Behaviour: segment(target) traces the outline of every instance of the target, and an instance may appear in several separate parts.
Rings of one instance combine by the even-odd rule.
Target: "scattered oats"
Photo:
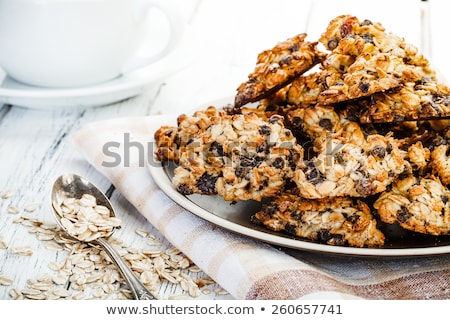
[[[165,260],[166,266],[168,266],[170,268],[174,269],[178,268],[178,263],[174,261],[172,261],[168,259]]]
[[[84,275],[85,273],[85,271],[81,268],[77,266],[74,266],[71,270],[74,275]]]
[[[161,276],[165,279],[174,284],[180,283],[179,282],[179,281],[169,273],[165,271],[164,271],[160,273],[160,277]]]
[[[115,237],[112,237],[107,240],[111,243],[110,244],[114,245],[119,246],[119,247],[124,245],[123,241]]]
[[[24,294],[24,295],[27,299],[34,300],[46,300],[47,298],[47,296],[41,292],[42,293],[36,294]]]
[[[57,296],[64,298],[70,297],[71,296],[71,292],[63,288],[59,287],[52,290],[52,292]]]
[[[18,214],[20,211],[21,210],[17,207],[12,205],[9,205],[7,209],[7,212],[11,214]]]
[[[54,241],[47,241],[45,245],[46,249],[57,251],[61,251],[65,249],[61,246],[61,245]]]
[[[75,300],[82,300],[86,298],[86,294],[84,292],[81,292],[77,293],[73,295],[72,294],[72,299]]]
[[[151,250],[146,249],[142,250],[142,253],[147,256],[150,257],[156,257],[161,256],[162,252],[161,250]]]
[[[59,300],[63,299],[59,296],[50,291],[48,292],[44,292],[44,293],[46,300]]]
[[[69,234],[83,241],[91,241],[101,237],[109,237],[115,228],[120,226],[121,220],[116,217],[112,216],[110,210],[104,206],[100,205],[97,205],[95,197],[85,193],[80,199],[76,199],[69,201],[63,202],[61,206],[61,222]]]
[[[133,297],[131,291],[128,289],[121,289],[119,293],[126,299],[133,299]]]
[[[28,289],[25,289],[21,290],[21,293],[25,296],[33,295],[37,295],[41,294],[41,291],[36,289],[26,288]]]
[[[215,294],[220,295],[228,295],[229,293],[225,290],[222,288],[217,288],[214,290]]]
[[[32,248],[29,246],[22,246],[18,247],[14,247],[10,249],[11,253],[16,254],[23,256],[31,256],[33,253]]]
[[[202,279],[197,279],[196,278],[195,283],[201,288],[208,285],[213,284],[215,284],[215,281],[211,279],[205,278],[200,278]]]
[[[93,271],[94,265],[95,267],[94,262],[93,262],[89,260],[85,260],[81,261],[76,264],[79,268],[83,269],[87,270],[86,269],[90,270],[92,269]]]
[[[3,275],[0,275],[0,285],[3,286],[8,286],[13,284],[13,279],[10,278]]]
[[[93,273],[87,276],[86,281],[87,283],[91,283],[100,281],[104,276],[104,273],[102,272],[95,272],[97,273]]]
[[[201,290],[202,294],[207,295],[211,294],[211,290],[209,288],[205,288]]]
[[[52,281],[56,284],[59,285],[63,285],[67,282],[68,278],[67,276],[62,273],[58,273],[52,277]]]
[[[71,285],[71,289],[78,291],[83,291],[87,288],[86,287],[85,285],[79,285],[75,283],[72,283]]]
[[[8,189],[6,190],[5,190],[0,193],[0,197],[3,199],[7,199],[12,197],[13,195],[14,197],[14,191]]]
[[[147,242],[148,245],[153,246],[162,246],[162,243],[159,241],[155,239],[149,239]]]
[[[42,291],[47,291],[51,289],[52,289],[53,285],[50,281],[50,283],[44,282],[39,282],[29,285],[30,288]]]
[[[103,260],[101,259],[103,259],[101,255],[97,254],[90,254],[89,256],[89,260],[95,263],[97,262],[97,263],[101,261]]]
[[[37,209],[37,205],[35,204],[28,204],[24,206],[24,211],[29,212],[30,212],[30,213],[35,211]]]
[[[153,265],[150,259],[146,259],[142,260],[136,260],[128,261],[131,265],[131,269],[134,271],[141,272],[145,272],[145,271],[153,269]]]
[[[169,255],[177,255],[182,252],[179,249],[175,248],[170,248],[166,250],[165,253]]]
[[[185,295],[172,295],[167,298],[170,300],[188,300],[189,298],[189,296]]]
[[[189,284],[187,280],[185,279],[181,279],[179,283],[180,283],[181,288],[185,291],[189,291]]]
[[[114,293],[116,290],[115,286],[112,284],[104,284],[103,286],[102,284],[102,289],[105,293],[110,294]]]
[[[55,238],[54,234],[48,234],[38,233],[36,237],[38,240],[42,241],[46,241],[53,240]],[[55,242],[55,244],[59,246],[61,249],[62,251],[63,249],[60,245]]]
[[[40,225],[40,228],[47,230],[52,230],[54,232],[56,230],[58,230],[58,225],[54,223],[50,223],[46,222]]]
[[[52,275],[48,274],[49,273],[46,273],[39,275],[36,280],[40,282],[52,282]]]
[[[19,291],[17,289],[13,288],[14,289],[9,290],[9,296],[14,300],[22,300],[23,298],[23,294]]]
[[[195,298],[200,296],[201,294],[201,292],[199,288],[195,285],[190,285],[188,291],[190,296]]]
[[[43,228],[41,227],[43,226],[38,226],[40,227],[33,227],[31,228],[36,228],[37,232],[37,233],[42,234],[51,235],[55,236],[56,234],[55,230],[51,230]]]
[[[135,230],[136,234],[137,234],[145,238],[148,238],[150,235],[151,234],[147,231],[143,229],[137,229]]]
[[[28,232],[32,234],[37,234],[39,232],[40,228],[41,227],[35,226],[30,227],[28,228]]]
[[[20,223],[25,226],[30,227],[36,226],[36,222],[31,219],[28,218],[30,217],[23,216],[22,215],[19,221],[19,223]]]
[[[92,293],[94,297],[99,298],[103,298],[105,295],[105,293],[101,287],[98,287],[94,289]]]
[[[81,198],[79,199],[78,204],[81,206],[91,208],[89,207],[94,207],[97,205],[95,197],[89,194],[83,194]]]
[[[140,278],[144,285],[155,285],[158,281],[159,278],[158,275],[150,271],[145,271],[141,273]]]
[[[191,272],[197,273],[195,272],[200,272],[202,271],[198,266],[194,265],[193,266],[189,266],[187,269]]]
[[[155,257],[153,262],[155,271],[159,273],[161,273],[165,268],[165,263],[162,257],[160,256],[156,257]]]
[[[86,284],[87,283],[87,279],[86,276],[82,275],[81,274],[75,282],[77,285],[82,286]]]
[[[4,250],[8,248],[8,244],[4,241],[2,237],[0,235],[0,249],[3,249]]]
[[[53,261],[48,264],[48,266],[49,268],[54,271],[58,271],[62,269],[63,265],[59,263]]]
[[[134,260],[138,260],[142,258],[142,255],[140,254],[127,254],[122,257],[129,261]]]
[[[134,299],[121,275],[109,257],[103,250],[73,239],[63,232],[57,224],[40,221],[37,217],[29,215],[21,215],[13,222],[22,225],[39,240],[44,242],[45,247],[50,250],[66,250],[67,257],[60,261],[49,262],[48,267],[54,273],[41,275],[35,279],[28,280],[26,288],[21,291],[17,290],[10,290],[10,295],[12,299],[52,300],[57,299]],[[165,246],[146,230],[136,228],[136,234],[147,239],[147,243],[152,248],[138,248],[130,247],[118,238],[110,237],[110,242],[144,284],[152,291],[156,291],[166,281],[181,288],[187,294],[170,296],[169,299],[188,299],[192,297],[197,297],[205,292],[206,288],[201,292],[200,288],[215,281],[204,279],[193,279],[182,271],[201,272],[199,268],[177,248],[172,247],[162,251]],[[107,208],[96,204],[95,199],[89,196],[84,196],[80,199],[68,199],[63,202],[61,219],[66,227],[83,239],[93,239],[99,234],[110,234],[113,229],[120,224],[120,219],[108,216],[111,214]],[[10,248],[13,253],[27,255],[33,254],[30,246]],[[36,210],[35,206],[25,206],[24,211],[29,212]],[[0,238],[0,248],[6,249],[8,245]],[[15,207],[10,206],[8,210],[13,212],[17,211]],[[8,279],[4,281],[10,285]]]

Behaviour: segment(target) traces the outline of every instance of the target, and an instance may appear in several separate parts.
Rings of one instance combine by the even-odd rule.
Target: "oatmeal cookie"
[[[382,193],[379,198],[375,201],[374,206],[382,221],[389,224],[398,223],[402,228],[416,232],[437,236],[450,234],[450,203],[449,201],[450,193],[449,189],[444,186],[439,179],[433,176],[425,177],[416,177],[412,174],[404,178],[393,183],[391,190]]]
[[[183,148],[186,144],[191,142],[191,138],[195,136],[200,130],[204,130],[210,123],[210,119],[224,116],[226,112],[213,106],[209,106],[204,110],[197,111],[191,116],[187,116],[185,113],[178,116],[177,121],[178,127],[165,125],[160,127],[154,134],[154,137],[157,148],[155,155],[159,161],[173,161],[178,164],[180,152],[180,148]]]
[[[261,210],[252,216],[252,222],[263,225],[270,230],[284,232],[291,235],[330,245],[346,245],[356,247],[372,247],[384,245],[384,234],[377,228],[377,222],[373,217],[367,204],[362,201],[349,198],[331,198],[320,200],[308,200],[300,197],[294,193],[283,193],[264,205]]]
[[[354,16],[344,15],[332,20],[326,32],[321,36],[320,40],[331,52],[323,63],[323,72],[321,76],[325,88],[318,97],[319,104],[332,104],[369,96],[376,93],[397,87],[404,83],[418,81],[425,77],[435,78],[435,72],[431,69],[428,61],[423,55],[419,54],[417,48],[407,43],[403,39],[391,33],[387,33],[379,23],[374,24],[368,20],[361,22]]]
[[[391,32],[387,32],[381,23],[368,20],[360,21],[357,17],[349,15],[342,15],[331,20],[326,30],[321,36],[319,40],[326,48],[333,52],[351,56],[359,56],[363,54],[383,53],[392,54],[404,60],[405,64],[420,67],[423,73],[429,76],[435,76],[435,72],[430,67],[429,61],[418,51],[417,47],[405,41],[405,39]]]
[[[256,66],[253,72],[248,76],[248,80],[240,85],[237,89],[237,93],[235,99],[235,107],[239,108],[248,103],[257,101],[275,92],[284,87],[296,77],[304,73],[319,63],[324,59],[325,55],[317,49],[317,42],[312,42],[304,41],[307,35],[303,33],[279,43],[271,49],[261,52],[258,56]]]
[[[320,92],[318,99],[318,103],[324,105],[329,105],[369,96],[373,94],[400,86],[402,82],[420,80],[423,76],[422,74],[415,72],[414,68],[407,67],[399,57],[382,53],[371,56],[368,60],[366,57],[357,57],[353,63],[346,69],[346,72],[339,72],[330,68],[324,70],[321,76],[323,80],[323,85],[326,89]]]
[[[401,86],[389,91],[376,93],[368,99],[361,100],[354,103],[353,109],[358,111],[359,123],[381,123],[405,121],[415,121],[437,119],[450,116],[450,88],[445,85],[432,80],[425,78],[419,81],[406,83]]]
[[[343,142],[339,139],[327,139],[322,152],[310,160],[305,160],[297,167],[293,180],[296,184],[302,197],[310,199],[320,199],[341,196],[366,197],[384,191],[407,166],[404,153],[398,146],[398,141],[389,136],[375,135],[368,135],[362,144]]]
[[[179,151],[178,166],[174,171],[173,183],[179,192],[186,195],[191,194],[220,195],[226,200],[232,201],[243,200],[260,200],[264,197],[272,197],[282,190],[287,180],[293,176],[296,164],[303,159],[303,150],[290,131],[284,127],[283,117],[276,115],[272,116],[266,121],[252,113],[230,115],[212,110],[206,112],[215,116],[207,117],[202,112],[198,112],[192,117],[183,116],[179,122],[177,147]],[[167,154],[156,150],[157,154]]]
[[[447,143],[435,147],[431,154],[431,164],[430,164],[432,172],[438,176],[444,185],[449,186],[450,184],[450,156],[449,158],[450,150],[450,145]]]

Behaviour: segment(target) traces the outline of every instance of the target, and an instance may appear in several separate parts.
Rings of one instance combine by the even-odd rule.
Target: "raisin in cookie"
[[[279,43],[272,49],[263,51],[258,55],[256,67],[252,73],[248,75],[248,80],[240,85],[237,89],[237,93],[235,99],[235,107],[238,108],[248,103],[257,101],[275,92],[284,87],[296,77],[307,71],[319,63],[324,59],[325,55],[317,49],[317,42],[311,42],[305,41],[306,34],[300,34],[296,36]]]
[[[375,201],[374,206],[382,221],[390,224],[397,223],[405,229],[416,232],[438,236],[450,234],[450,203],[449,201],[450,193],[449,189],[444,186],[439,179],[433,176],[425,177],[416,177],[411,174],[405,178],[397,181],[393,184],[391,190],[382,193],[379,198]]]
[[[320,200],[308,200],[300,197],[293,193],[283,193],[264,205],[261,210],[252,216],[252,222],[264,225],[268,229],[275,231],[285,232],[291,235],[331,245],[344,245],[356,247],[374,247],[383,245],[385,237],[381,231],[377,229],[377,222],[373,217],[367,204],[359,200],[355,200],[350,198],[331,198]]]

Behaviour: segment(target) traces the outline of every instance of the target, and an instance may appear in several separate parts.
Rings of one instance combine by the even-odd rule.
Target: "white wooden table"
[[[424,20],[423,2],[419,0],[394,1],[390,0],[364,1],[261,0],[255,1],[230,0],[226,1],[214,0],[179,0],[179,5],[183,7],[187,24],[187,31],[195,40],[193,45],[181,47],[182,56],[190,57],[181,70],[150,84],[142,94],[111,105],[94,108],[52,108],[48,110],[38,110],[8,105],[0,106],[0,192],[12,191],[0,198],[0,238],[9,245],[7,249],[0,249],[0,274],[12,279],[12,286],[0,285],[0,299],[10,299],[9,292],[11,288],[24,289],[27,279],[34,279],[45,273],[52,273],[47,264],[53,261],[60,261],[66,253],[46,249],[43,241],[39,241],[22,226],[12,222],[22,214],[34,215],[44,221],[53,221],[50,205],[50,189],[55,178],[63,172],[75,172],[90,179],[105,191],[112,185],[72,149],[67,137],[83,125],[93,121],[133,115],[140,116],[165,113],[182,113],[220,98],[233,96],[238,85],[247,79],[248,73],[252,71],[258,53],[273,46],[277,42],[302,32],[307,32],[309,39],[317,39],[325,29],[329,20],[340,14],[349,13],[364,19],[381,22],[388,30],[396,33],[423,50],[443,75],[450,75],[445,25],[447,17],[445,0],[428,0],[431,10]],[[136,228],[146,229],[167,246],[171,245],[117,192],[113,192],[111,200],[123,222],[123,227],[115,235],[131,246],[139,248],[143,246],[141,237],[134,232]],[[180,287],[163,281],[158,294],[164,298],[185,293]],[[32,256],[23,256],[12,253],[11,248],[30,245],[33,251]],[[211,293],[202,295],[198,299],[232,299],[229,295],[215,294],[213,285]],[[32,212],[24,212],[28,204],[35,204],[37,209]],[[10,212],[12,206],[18,208],[20,212],[16,214]]]

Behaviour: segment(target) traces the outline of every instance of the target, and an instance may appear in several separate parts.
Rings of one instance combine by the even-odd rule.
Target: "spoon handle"
[[[97,238],[94,242],[101,246],[111,259],[112,261],[117,267],[119,271],[127,283],[134,296],[136,300],[154,300],[156,299],[153,295],[141,282],[136,276],[113,246],[104,238]]]

